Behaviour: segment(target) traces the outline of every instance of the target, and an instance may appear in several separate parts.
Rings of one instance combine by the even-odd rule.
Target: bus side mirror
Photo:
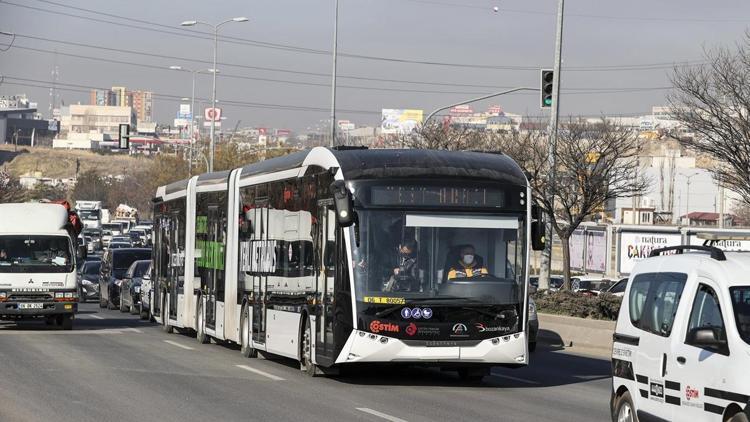
[[[331,193],[333,194],[334,204],[336,215],[336,220],[339,226],[344,227],[349,227],[353,225],[355,221],[355,218],[353,208],[353,199],[343,180],[335,180],[330,186]]]
[[[546,229],[543,210],[537,205],[532,205],[531,214],[531,242],[532,250],[537,251],[541,251],[545,249],[545,241]]]

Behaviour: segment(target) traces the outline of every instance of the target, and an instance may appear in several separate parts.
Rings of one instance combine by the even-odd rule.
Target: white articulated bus
[[[527,328],[529,249],[542,247],[542,223],[530,203],[528,181],[516,163],[503,154],[408,150],[369,150],[361,148],[317,148],[227,171],[200,175],[159,188],[154,199],[154,266],[151,312],[168,332],[174,327],[193,329],[202,343],[211,338],[239,343],[245,356],[253,356],[259,351],[297,359],[308,373],[328,372],[360,362],[397,362],[457,369],[462,377],[482,377],[492,365],[521,366],[528,363]]]

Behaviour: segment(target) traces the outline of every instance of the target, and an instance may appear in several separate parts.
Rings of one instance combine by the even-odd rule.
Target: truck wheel
[[[615,408],[615,412],[613,420],[615,420],[618,422],[638,422],[637,415],[629,392],[625,392],[620,396],[618,400]]]
[[[143,304],[140,304],[139,307],[139,316],[141,320],[148,320],[149,318],[149,314],[148,310],[144,309]]]
[[[60,325],[63,330],[72,330],[73,326],[73,316],[71,315],[63,315],[59,317],[58,318],[57,322],[59,326]]]
[[[199,304],[196,317],[196,338],[200,344],[206,344],[210,343],[210,338],[205,331],[205,320],[204,316],[202,299],[199,298],[200,303]]]
[[[241,353],[243,357],[249,358],[253,358],[257,357],[257,350],[253,348],[251,344],[252,336],[252,329],[250,325],[249,307],[245,305],[242,316],[240,332],[241,346]]]

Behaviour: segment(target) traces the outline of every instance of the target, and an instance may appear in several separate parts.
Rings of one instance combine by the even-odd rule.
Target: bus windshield
[[[73,258],[70,238],[65,236],[19,235],[0,236],[0,272],[27,272],[31,273],[46,272],[70,272],[73,268]]]
[[[525,255],[525,236],[523,216],[508,216],[481,214],[446,214],[383,210],[358,210],[359,224],[355,230],[359,231],[359,247],[354,235],[353,262],[357,302],[405,304],[411,300],[428,301],[433,299],[448,304],[451,300],[489,305],[515,305],[522,303]]]

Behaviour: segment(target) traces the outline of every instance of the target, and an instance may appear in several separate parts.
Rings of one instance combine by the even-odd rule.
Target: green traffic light
[[[552,99],[550,98],[545,98],[544,100],[544,104],[547,106],[551,106],[552,104]]]

